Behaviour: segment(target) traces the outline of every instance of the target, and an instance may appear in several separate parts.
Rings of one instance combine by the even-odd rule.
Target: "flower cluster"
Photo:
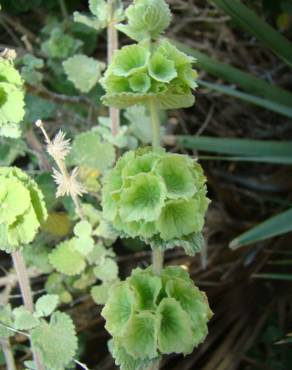
[[[153,274],[151,267],[145,270],[137,269],[133,271],[131,276],[124,281],[118,283],[111,288],[109,298],[102,312],[103,316],[106,320],[106,328],[113,337],[110,348],[117,364],[124,370],[140,368],[141,364],[159,358],[162,354],[181,353],[185,355],[191,353],[196,346],[203,342],[208,332],[207,324],[212,316],[205,293],[201,292],[194,284],[188,273],[182,268],[173,266],[165,268],[160,277]]]
[[[18,125],[23,118],[25,113],[24,108],[24,101],[23,82],[18,72],[14,67],[12,61],[8,60],[3,57],[0,57],[0,135],[11,137],[17,137],[20,135],[20,131]]]
[[[102,203],[104,216],[121,234],[130,237],[140,237],[153,245],[155,241],[161,246],[163,242],[170,246],[181,245],[191,239],[192,235],[200,233],[203,227],[205,215],[209,201],[206,195],[205,177],[201,167],[196,161],[187,156],[176,154],[167,153],[161,148],[157,149],[145,148],[134,151],[130,151],[123,155],[112,170],[105,177]]]
[[[20,248],[24,244],[30,243],[33,240],[40,225],[47,218],[47,213],[42,194],[35,182],[27,176],[24,172],[17,168],[13,167],[2,167],[0,170],[0,249],[10,252]]]
[[[191,90],[196,88],[197,72],[192,69],[192,63],[196,60],[179,51],[175,46],[165,40],[161,40],[151,48],[147,41],[137,44],[126,46],[116,52],[101,82],[106,91],[106,95],[102,98],[105,104],[119,108],[125,108],[140,103],[146,104],[152,98],[156,100],[161,109],[170,109],[186,107],[193,105],[194,99]]]

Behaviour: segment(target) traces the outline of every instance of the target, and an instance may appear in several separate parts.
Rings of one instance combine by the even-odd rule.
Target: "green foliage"
[[[77,349],[77,339],[74,325],[69,315],[60,312],[56,312],[52,315],[49,323],[43,320],[40,325],[39,325],[31,331],[31,336],[32,344],[40,353],[45,366],[49,370],[63,370],[73,359]]]
[[[14,167],[2,167],[0,170],[0,199],[1,203],[0,218],[0,249],[9,253],[19,248],[24,244],[30,243],[34,238],[39,227],[46,219],[47,213],[42,194],[35,182],[19,169]]]
[[[14,321],[13,325],[15,329],[20,330],[30,330],[34,328],[39,324],[39,320],[28,310],[23,306],[19,306],[13,310]]]
[[[187,253],[192,254],[197,251],[200,244],[195,236],[202,231],[205,213],[209,202],[206,194],[205,177],[199,164],[187,156],[166,153],[163,149],[152,150],[144,149],[135,152],[131,151],[122,156],[114,168],[107,175],[104,182],[102,203],[104,217],[123,235],[130,237],[139,237],[154,246],[164,248],[183,245]]]
[[[77,54],[63,62],[63,66],[65,70],[66,74],[68,78],[75,86],[78,89],[82,92],[85,93],[89,92],[96,84],[99,80],[101,76],[101,72],[105,67],[104,63],[99,62],[94,59],[82,54]]]
[[[24,116],[24,101],[23,82],[18,72],[13,65],[12,62],[0,57],[0,136],[3,136],[16,138],[20,136],[20,131],[19,124],[22,120]]]
[[[158,358],[163,354],[176,353],[188,354],[197,346],[204,341],[208,331],[207,324],[212,314],[205,294],[196,287],[186,271],[179,267],[168,267],[163,270],[161,276],[154,275],[151,268],[145,270],[137,269],[133,271],[131,276],[124,281],[116,284],[111,288],[109,298],[102,312],[103,316],[106,320],[106,328],[113,337],[111,348],[112,353],[122,370],[129,370],[139,368],[143,369],[146,364]]]
[[[49,316],[54,312],[57,307],[59,303],[59,299],[57,295],[50,294],[42,296],[38,299],[35,306],[36,314],[37,317],[45,317]]]
[[[147,104],[150,99],[154,99],[161,109],[172,109],[193,106],[194,100],[191,90],[196,88],[197,73],[192,68],[192,64],[195,60],[180,51],[166,40],[162,40],[153,46],[151,52],[148,43],[144,41],[138,44],[127,46],[116,52],[112,62],[109,66],[101,82],[106,91],[106,95],[103,98],[103,102],[107,105],[119,108],[126,108],[138,104]]]
[[[90,131],[84,132],[76,136],[72,144],[72,148],[70,153],[68,157],[68,164],[73,165],[84,166],[90,169],[97,170],[103,173],[110,167],[112,166],[115,160],[115,150],[113,146],[109,143],[101,141],[99,133],[95,129]]]
[[[8,338],[13,335],[12,331],[5,327],[13,327],[12,314],[12,310],[10,305],[9,304],[4,306],[1,305],[0,308],[0,338]]]
[[[135,0],[133,4],[128,7],[126,11],[126,15],[128,23],[127,25],[119,24],[116,28],[121,31],[127,35],[134,40],[139,41],[146,39],[157,39],[170,24],[171,20],[171,13],[168,4],[163,0]]]
[[[38,70],[40,70],[44,67],[44,63],[43,59],[38,58],[33,55],[28,53],[29,54],[26,54],[21,58],[17,61],[22,64],[21,71],[21,75],[23,79],[27,82],[32,85],[37,85],[41,83],[43,78],[43,77],[42,73]]]

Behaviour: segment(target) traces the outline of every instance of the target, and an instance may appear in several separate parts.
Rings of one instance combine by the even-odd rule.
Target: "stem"
[[[152,258],[153,270],[155,274],[160,275],[163,268],[163,265],[164,255],[163,251],[162,251],[158,249],[153,249],[152,256]]]
[[[119,47],[118,37],[118,33],[115,27],[116,22],[114,18],[115,7],[114,0],[108,0],[109,17],[108,21],[107,34],[107,54],[108,64],[110,64],[112,60],[114,53]],[[118,109],[111,107],[109,111],[111,123],[111,131],[113,136],[116,136],[118,134],[120,126],[120,112]]]
[[[13,262],[16,272],[21,292],[24,305],[30,312],[33,312],[34,308],[33,300],[32,295],[29,278],[27,272],[24,259],[21,251],[16,251],[12,253]],[[37,351],[32,348],[33,356],[36,367],[37,370],[46,370],[42,363],[41,358]]]
[[[155,99],[151,99],[149,102],[149,107],[151,119],[152,129],[152,146],[154,147],[158,147],[161,145],[160,140],[160,121],[159,112],[157,106],[157,102],[156,104]]]
[[[68,14],[67,7],[65,1],[66,0],[59,0],[59,3],[62,15],[66,23],[68,22]]]
[[[0,338],[0,342],[4,356],[6,365],[7,366],[7,370],[16,370],[16,367],[9,339],[3,338],[1,340]]]

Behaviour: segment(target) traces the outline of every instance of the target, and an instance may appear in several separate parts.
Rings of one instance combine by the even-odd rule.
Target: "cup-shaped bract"
[[[206,295],[195,286],[188,273],[180,267],[172,267],[164,268],[160,276],[156,276],[151,267],[144,270],[139,269],[133,270],[131,276],[113,286],[109,294],[109,298],[102,312],[103,316],[106,320],[106,328],[113,338],[111,349],[117,364],[121,366],[121,370],[127,370],[131,368],[128,364],[137,362],[137,365],[159,358],[163,354],[177,353],[188,354],[192,352],[194,348],[204,341],[208,332],[207,324],[212,315]]]
[[[117,25],[117,29],[124,33],[134,40],[139,41],[146,39],[157,39],[164,31],[170,24],[172,16],[168,5],[165,0],[134,0],[134,3],[127,8],[126,12],[126,17],[128,21],[127,25],[121,24]]]
[[[161,40],[154,44],[151,48],[149,42],[143,42],[125,47],[115,52],[113,59],[101,81],[106,93],[103,97],[103,101],[106,105],[118,108],[125,108],[137,104],[146,104],[153,98],[160,109],[172,109],[188,107],[194,105],[194,97],[191,90],[196,88],[197,71],[193,70],[192,65],[195,59],[181,52],[174,46],[166,40]]]
[[[31,178],[18,168],[14,167],[0,167],[0,249],[10,253],[20,248],[24,245],[31,242],[34,238],[41,223],[45,221],[47,214],[43,195],[38,186]]]
[[[24,99],[23,82],[19,73],[14,67],[12,62],[4,58],[0,57],[0,136],[15,137],[20,136],[19,124],[23,118],[25,113],[24,108]]]
[[[161,148],[155,149],[146,148],[135,151],[130,151],[123,155],[112,170],[105,177],[102,197],[103,213],[106,220],[123,236],[135,238],[139,237],[154,247],[167,248],[175,246],[183,246],[188,254],[194,254],[197,250],[197,243],[194,237],[201,233],[204,224],[204,220],[209,201],[206,195],[206,180],[201,167],[196,161],[185,155],[167,153]]]

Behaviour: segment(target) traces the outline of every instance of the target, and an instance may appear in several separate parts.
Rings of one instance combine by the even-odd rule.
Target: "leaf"
[[[61,243],[51,252],[49,256],[49,260],[52,265],[57,271],[70,276],[78,275],[85,269],[86,265],[84,258],[75,248],[75,240],[71,239]]]
[[[78,89],[82,92],[85,93],[89,92],[96,84],[99,80],[101,76],[101,72],[105,67],[104,63],[99,62],[94,59],[81,54],[77,54],[63,62],[63,66],[65,71],[68,78],[75,86]]]
[[[115,158],[115,150],[113,146],[109,143],[101,142],[100,137],[98,133],[94,131],[87,131],[89,132],[84,132],[76,136],[72,145],[72,148],[68,158],[69,165],[82,165],[86,166],[90,168],[97,169],[102,172],[106,171],[114,162]]]
[[[291,108],[292,94],[288,91],[266,81],[225,63],[223,63],[202,53],[183,44],[178,42],[173,42],[179,49],[196,58],[197,58],[197,66],[212,75],[218,77],[231,84],[239,87],[244,91],[252,95],[261,97],[271,102],[279,103],[280,105],[284,105]]]
[[[221,92],[226,95],[228,95],[259,106],[266,109],[270,110],[288,117],[292,119],[292,107],[288,107],[280,104],[276,102],[264,99],[260,97],[255,96],[241,92],[231,87],[203,81],[199,80],[199,85],[209,88],[209,89]]]
[[[144,93],[148,92],[151,86],[151,81],[149,77],[146,73],[135,73],[129,80],[129,84],[132,90],[139,93]]]
[[[160,320],[158,330],[158,347],[161,352],[165,354],[176,353],[184,353],[185,355],[191,353],[193,349],[192,340],[193,333],[189,324],[189,317],[177,301],[173,298],[164,298],[161,302],[158,308],[158,312],[160,316]]]
[[[133,315],[130,320],[127,327],[127,334],[123,340],[123,344],[128,354],[137,359],[152,359],[157,357],[158,353],[156,348],[157,334],[156,332],[157,322],[155,315],[153,313],[145,311],[147,312],[141,312]]]
[[[21,307],[18,307],[13,310],[14,320],[14,328],[18,330],[30,330],[34,328],[39,324],[39,320],[28,310],[23,306],[19,306]]]
[[[71,362],[77,350],[77,338],[74,325],[69,315],[60,312],[56,312],[51,316],[50,323],[44,322],[43,320],[39,326],[32,330],[31,335],[32,344],[40,353],[44,363],[45,367],[50,369],[61,370]]]
[[[58,295],[52,294],[48,294],[39,298],[36,302],[35,308],[37,317],[45,317],[50,316],[57,307],[59,303],[59,299]]]
[[[147,115],[146,107],[141,105],[139,106],[133,106],[127,109],[124,114],[125,118],[129,121],[131,125],[130,128],[132,132],[143,144],[147,144],[151,143],[152,137],[152,130],[150,124],[149,126],[149,122],[150,118],[148,113]]]
[[[236,155],[238,160],[254,161],[283,164],[292,164],[292,149],[291,142],[287,141],[266,141],[245,139],[223,138],[217,138],[205,136],[198,137],[194,136],[177,136],[177,145],[189,149],[194,149],[222,154]],[[233,158],[227,156],[220,159],[230,159]]]
[[[1,140],[1,137],[0,140],[0,165],[3,166],[8,166],[12,165],[17,158],[25,156],[27,148],[26,144],[23,140],[6,138]]]
[[[251,10],[242,3],[238,1],[230,0],[213,0],[216,4],[218,6],[231,16],[233,20],[250,33],[254,36],[267,47],[269,48],[277,55],[289,65],[292,66],[292,44],[283,36],[278,32],[271,27],[270,25],[260,18]]]
[[[92,28],[97,31],[98,31],[104,28],[105,26],[105,24],[101,22],[100,21],[98,18],[94,17],[87,16],[76,11],[76,12],[73,13],[73,17],[74,21],[75,22],[83,24],[88,27]]]
[[[4,82],[0,82],[0,128],[5,125],[9,124],[18,124],[23,118],[25,113],[24,108],[24,93],[20,88],[13,85],[9,83]]]
[[[157,81],[162,82],[164,82],[168,83],[177,77],[177,72],[175,67],[175,63],[171,60],[167,59],[163,54],[157,52],[151,57],[148,68],[150,76]]]
[[[151,310],[156,307],[157,303],[158,296],[162,287],[161,281],[159,277],[155,276],[150,276],[147,274],[143,274],[142,270],[138,269],[133,271],[129,279],[129,283],[135,293],[136,307],[134,307],[138,310]]]
[[[14,335],[14,333],[4,326],[13,327],[12,316],[12,310],[10,304],[7,305],[3,306],[1,304],[0,309],[0,339],[3,338],[8,338]]]
[[[74,228],[74,234],[78,237],[80,238],[85,237],[90,237],[92,232],[92,228],[91,224],[87,221],[81,221],[77,223]]]
[[[191,198],[197,190],[191,171],[188,167],[188,161],[187,157],[179,155],[174,155],[172,154],[161,159],[157,166],[155,170],[163,179],[165,183],[167,190],[167,194],[168,198],[175,199],[182,197],[185,198]]]
[[[105,0],[89,0],[89,8],[92,14],[98,18],[98,19],[106,21],[108,16],[107,13],[108,13],[107,8],[107,4]]]
[[[180,200],[168,201],[162,210],[162,211],[157,224],[160,235],[163,240],[169,240],[173,238],[178,238],[182,236],[201,231],[202,223],[200,219],[200,215],[198,211],[198,204],[195,199],[187,200]]]
[[[109,298],[106,304],[101,313],[105,319],[106,323],[105,327],[109,333],[113,336],[122,336],[125,332],[129,320],[133,312],[133,308],[134,298],[133,294],[127,285],[123,283],[118,283],[112,287],[109,294]]]
[[[105,282],[100,285],[94,286],[91,288],[90,293],[92,298],[97,305],[105,305],[107,302],[109,295],[109,289],[110,291],[112,284],[113,286],[113,282],[109,281],[110,282]]]
[[[109,68],[108,73],[113,72],[117,76],[124,77],[128,77],[140,71],[146,67],[150,56],[150,52],[144,47],[137,44],[125,46],[121,49],[115,52],[112,62]]]
[[[116,280],[118,276],[118,268],[117,264],[113,259],[107,258],[106,258],[103,263],[102,263],[98,266],[95,267],[94,272],[95,276],[102,281],[105,282]]]
[[[139,0],[127,8],[126,12],[126,16],[128,20],[128,25],[119,24],[116,28],[120,31],[124,33],[131,38],[137,41],[140,41],[144,39],[156,39],[169,25],[171,21],[171,13],[168,4],[163,0]]]
[[[251,229],[242,234],[238,237],[231,241],[230,246],[231,249],[236,249],[243,246],[273,237],[292,231],[292,225],[290,221],[292,216],[292,209],[290,209],[273,217],[263,222]]]
[[[120,367],[121,370],[147,370],[151,364],[152,363],[148,360],[144,360],[136,359],[129,355],[123,346],[121,345],[120,341],[114,340],[113,339],[109,341],[108,346],[110,351],[112,355],[115,360],[115,364]]]
[[[163,206],[166,194],[164,184],[159,179],[159,178],[151,174],[139,174],[133,178],[130,184],[130,187],[124,190],[121,196],[120,207],[120,214],[124,222],[127,222],[144,220],[148,222],[151,221],[155,221],[158,217]]]

